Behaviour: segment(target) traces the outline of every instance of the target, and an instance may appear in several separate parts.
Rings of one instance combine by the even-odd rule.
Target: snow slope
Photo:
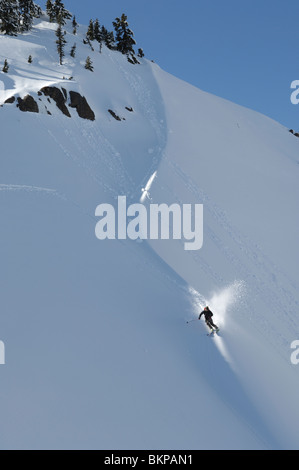
[[[298,140],[280,125],[263,116],[203,92],[167,74],[147,59],[134,67],[120,54],[103,48],[102,55],[81,43],[86,29],[81,25],[78,36],[67,34],[69,48],[77,42],[77,58],[65,57],[65,66],[58,66],[53,27],[42,17],[31,33],[17,38],[0,37],[1,62],[6,57],[10,64],[9,75],[0,74],[5,90],[2,101],[14,94],[23,97],[30,92],[35,98],[39,89],[47,85],[61,86],[84,94],[96,115],[95,122],[81,120],[72,108],[70,120],[42,97],[39,114],[22,113],[11,103],[0,108],[2,143],[0,163],[1,257],[1,296],[0,339],[5,343],[6,365],[0,367],[0,448],[5,449],[53,448],[146,449],[272,449],[299,448],[298,370],[290,361],[290,343],[299,337],[297,263],[298,223],[295,204],[298,199]],[[204,247],[198,252],[185,252],[180,241],[98,241],[95,236],[95,207],[101,203],[115,203],[116,196],[125,194],[131,201],[179,203],[204,203]],[[208,302],[222,331],[220,337],[207,338],[204,322],[185,323],[194,318]],[[86,71],[83,66],[87,55],[92,58],[95,72]],[[126,120],[115,121],[108,108]],[[26,62],[29,54],[33,56],[33,65]],[[46,105],[53,116],[46,115]]]

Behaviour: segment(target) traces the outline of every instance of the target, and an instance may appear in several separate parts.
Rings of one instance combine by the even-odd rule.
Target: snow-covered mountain
[[[276,449],[299,448],[298,367],[291,362],[291,343],[299,338],[298,297],[298,252],[299,226],[296,207],[299,195],[298,139],[279,124],[262,115],[196,89],[161,70],[157,65],[143,58],[134,66],[121,53],[94,45],[94,51],[82,42],[87,27],[80,26],[76,37],[68,27],[65,63],[59,67],[54,34],[56,26],[43,17],[37,20],[31,32],[17,37],[0,36],[0,62],[9,61],[9,73],[0,73],[2,83],[0,117],[1,126],[0,191],[1,229],[1,294],[0,339],[5,344],[6,364],[0,366],[0,448],[5,449],[53,448],[144,449]],[[204,204],[204,247],[199,251],[184,251],[183,241],[97,240],[95,209],[101,203],[115,204],[118,195],[126,195],[130,202]],[[208,303],[221,330],[220,336],[208,337],[204,322],[193,321]],[[87,55],[93,61],[94,73],[84,68]],[[90,117],[80,118],[77,99]],[[77,43],[76,58],[69,57],[69,49]],[[29,113],[21,111],[29,97]]]

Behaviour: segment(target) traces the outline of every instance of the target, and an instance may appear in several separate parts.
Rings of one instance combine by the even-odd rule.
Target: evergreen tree
[[[86,38],[90,41],[93,41],[95,39],[94,34],[94,27],[93,20],[90,20],[88,29],[86,34]]]
[[[51,12],[52,11],[53,5],[53,4],[52,0],[47,0],[46,5],[46,12],[49,17]]]
[[[138,51],[138,57],[143,58],[144,57],[144,53],[142,48],[139,48]]]
[[[122,14],[121,18],[117,18],[113,23],[115,29],[116,35],[116,49],[123,54],[135,54],[133,47],[136,43],[134,39],[134,35],[128,24],[127,17],[125,14]]]
[[[2,69],[2,70],[4,73],[8,73],[9,67],[7,59],[5,59],[3,68]]]
[[[63,26],[67,23],[65,22],[72,17],[71,13],[65,8],[64,3],[60,0],[55,0],[53,6],[53,13],[55,20],[59,25]]]
[[[85,39],[83,39],[83,43],[86,45],[89,45],[92,51],[94,51],[94,47],[92,45],[91,41],[87,38]]]
[[[65,56],[64,49],[66,44],[66,40],[65,38],[66,32],[63,32],[60,24],[59,25],[56,32],[57,39],[56,43],[57,45],[57,49],[59,56],[60,65],[63,65],[63,57]]]
[[[85,67],[85,69],[90,70],[92,72],[94,71],[93,64],[90,57],[88,56],[86,60]]]
[[[76,18],[74,15],[72,22],[73,30],[73,34],[76,35],[77,33],[78,24],[76,20]]]
[[[101,29],[101,34],[102,42],[104,42],[107,48],[112,49],[112,50],[115,49],[115,40],[113,31],[111,32],[109,32],[103,25]]]
[[[32,28],[33,18],[37,16],[38,15],[38,11],[37,6],[34,2],[33,0],[19,0],[19,4],[21,17],[21,31],[28,31]]]
[[[72,48],[70,54],[72,58],[75,58],[76,51],[77,45],[76,47],[76,43],[75,43]]]
[[[108,36],[108,31],[104,26],[104,24],[101,28],[100,32],[102,40],[106,45],[107,34]]]
[[[115,48],[115,39],[113,31],[108,31],[107,34],[105,42],[105,44],[109,49],[114,50]]]
[[[8,35],[16,36],[19,31],[20,15],[19,8],[19,4],[18,0],[0,0],[0,18],[1,22],[0,27],[0,31]]]
[[[33,16],[36,18],[40,18],[42,14],[42,9],[39,5],[35,4],[34,5],[34,12]]]
[[[46,13],[48,14],[49,18],[49,19],[51,23],[55,21],[54,7],[53,4],[52,0],[47,0],[46,7]]]
[[[94,39],[100,43],[102,42],[102,37],[101,33],[100,24],[98,19],[97,18],[93,25],[94,35]]]

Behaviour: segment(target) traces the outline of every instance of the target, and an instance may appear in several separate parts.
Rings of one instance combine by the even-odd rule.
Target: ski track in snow
[[[146,174],[141,181],[134,181],[132,177],[124,167],[122,155],[104,135],[100,128],[100,122],[96,121],[92,123],[84,122],[73,113],[72,121],[76,126],[76,131],[72,130],[71,127],[66,125],[66,118],[59,113],[55,113],[55,119],[60,123],[62,130],[64,127],[64,133],[73,144],[76,150],[71,156],[63,142],[64,139],[58,135],[54,135],[51,131],[47,130],[46,121],[40,118],[41,123],[45,129],[67,157],[72,160],[85,171],[87,175],[95,181],[115,198],[120,194],[125,195],[133,199],[139,196],[142,185],[146,184],[149,178],[156,170],[162,158],[166,142],[166,124],[165,119],[161,121],[160,116],[157,112],[154,104],[157,100],[153,97],[151,91],[146,85],[140,76],[130,73],[116,60],[112,56],[112,60],[116,65],[120,72],[128,82],[136,97],[141,108],[151,124],[152,128],[155,130],[157,142],[152,154],[152,162]]]
[[[163,107],[157,113],[158,101],[154,96],[151,89],[147,87],[142,77],[135,71],[131,73],[120,64],[120,62],[115,60],[113,55],[111,55],[111,59],[118,69],[120,73],[124,76],[137,99],[140,107],[143,113],[148,119],[153,129],[155,130],[157,143],[155,149],[152,153],[152,164],[142,180],[132,192],[132,197],[138,197],[139,192],[142,187],[145,187],[152,175],[156,172],[163,157],[167,141],[167,130],[166,119]],[[155,79],[154,79],[157,89],[156,93],[161,94]],[[160,101],[162,102],[162,97],[160,97]]]
[[[47,194],[59,197],[62,197],[62,195],[58,193],[55,189],[52,189],[34,186],[25,185],[7,184],[0,184],[0,191],[11,191],[15,192],[18,191],[46,193]]]
[[[60,192],[56,189],[52,189],[35,186],[26,185],[6,184],[0,184],[0,192],[19,192],[36,193],[42,195],[46,195],[58,198],[63,201],[68,203],[74,207],[82,214],[89,218],[93,219],[96,224],[97,219],[94,215],[90,213],[86,210],[78,203],[65,194]]]
[[[73,142],[77,149],[75,153],[70,154],[63,142],[64,141],[47,129],[46,124],[43,120],[44,128],[62,151],[70,160],[74,161],[79,168],[82,168],[87,175],[108,193],[117,196],[118,192],[115,188],[119,186],[125,194],[128,190],[128,185],[124,184],[125,178],[119,167],[111,157],[107,140],[98,135],[98,139],[95,143],[95,139],[90,137],[87,142],[86,135],[88,134],[86,130],[82,129],[82,123],[77,123],[77,133],[65,127],[64,134]]]
[[[262,333],[266,337],[271,340],[272,345],[281,353],[282,348],[286,351],[284,358],[289,362],[289,339],[296,330],[296,324],[289,313],[298,311],[298,301],[289,289],[284,286],[282,279],[287,279],[286,275],[263,254],[258,246],[242,235],[237,228],[233,227],[227,216],[195,182],[175,163],[165,156],[164,159],[169,167],[188,189],[210,214],[215,222],[231,240],[232,246],[237,248],[248,261],[246,265],[237,255],[237,251],[223,242],[210,226],[205,225],[205,233],[231,265],[235,267],[239,277],[247,283],[248,297],[245,307],[246,315]],[[200,252],[187,252],[187,256],[192,257],[202,271],[217,285],[223,285],[225,280],[204,258]],[[265,301],[271,308],[280,325],[283,317],[284,328],[279,330],[275,327],[275,323],[264,320],[260,312],[254,313],[261,304]],[[172,190],[164,185],[162,189],[172,194],[172,198],[179,204],[183,203]],[[252,292],[257,292],[259,299],[250,300]],[[276,279],[279,275],[280,280]]]

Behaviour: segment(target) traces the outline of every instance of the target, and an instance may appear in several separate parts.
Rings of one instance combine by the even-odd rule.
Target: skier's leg
[[[207,323],[211,330],[215,330],[213,329],[217,330],[219,329],[217,325],[215,325],[211,317],[207,322]]]

